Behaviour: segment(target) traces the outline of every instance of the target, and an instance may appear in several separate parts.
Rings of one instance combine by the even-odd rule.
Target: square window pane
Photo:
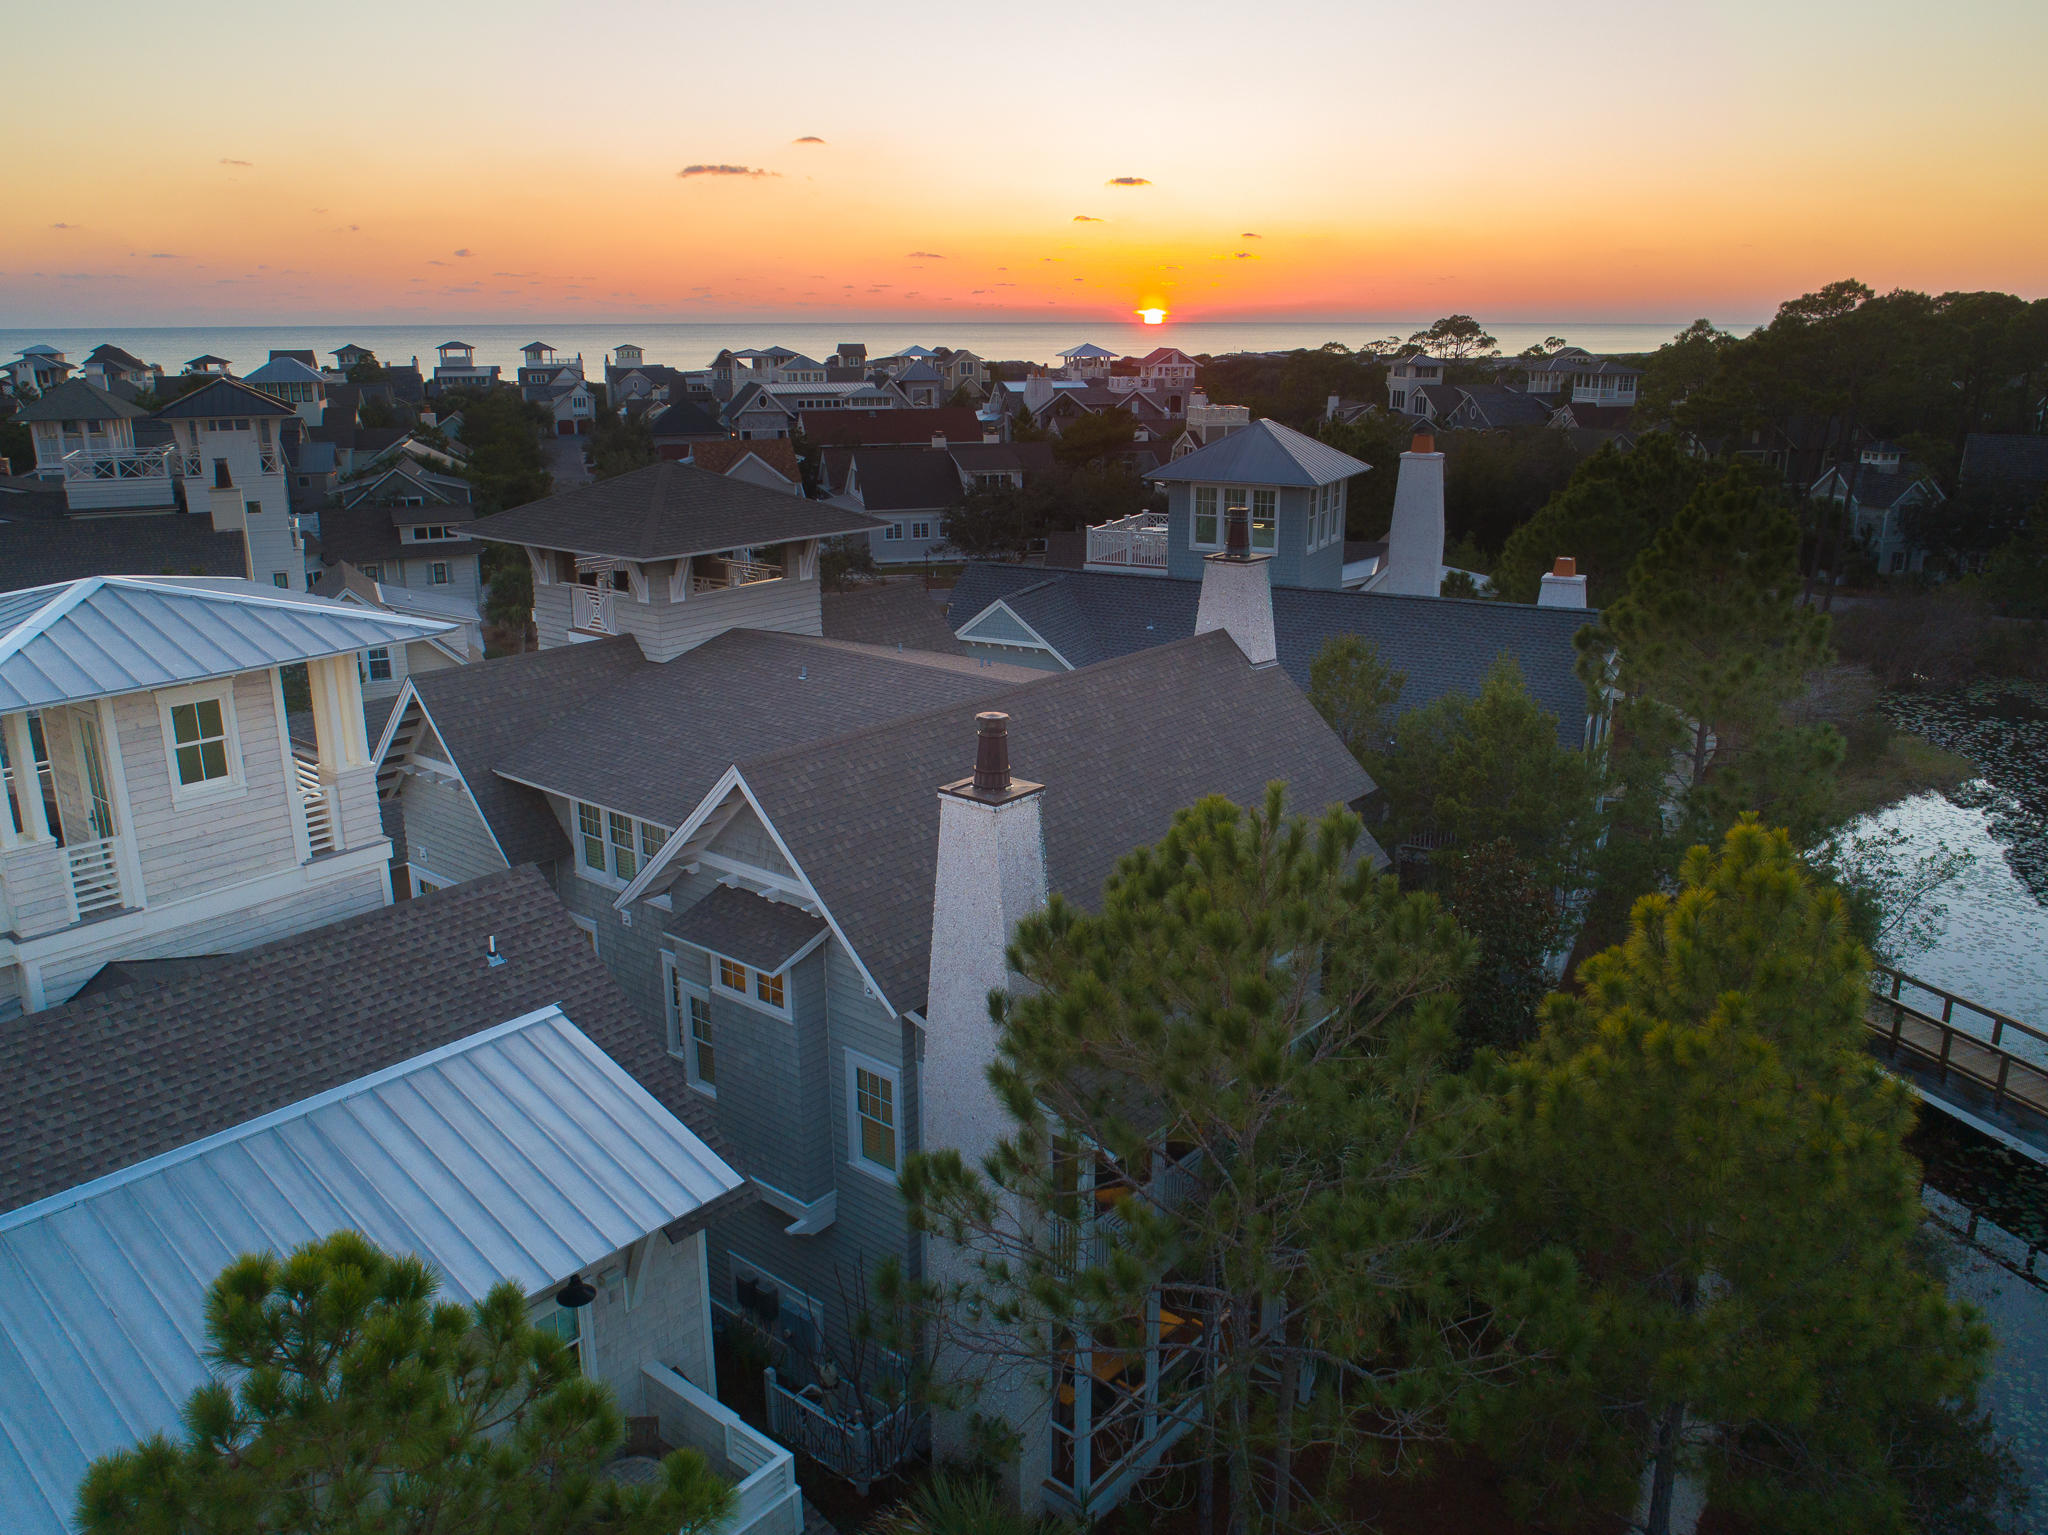
[[[199,746],[199,751],[203,777],[208,780],[225,779],[228,773],[224,742],[210,741]]]
[[[182,743],[196,740],[200,734],[196,707],[191,704],[179,704],[172,707],[172,721],[175,741]]]
[[[779,1008],[784,1005],[784,980],[781,974],[762,974],[757,974],[756,996],[763,1002]]]
[[[224,735],[221,702],[216,699],[203,699],[196,704],[197,717],[202,735],[210,737]]]
[[[747,972],[745,967],[729,959],[720,958],[719,963],[720,983],[728,989],[744,993],[747,988]]]
[[[205,782],[199,746],[179,746],[176,751],[179,780],[182,785],[192,785]]]

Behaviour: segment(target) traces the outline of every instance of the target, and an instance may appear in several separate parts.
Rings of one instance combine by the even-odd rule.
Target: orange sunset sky
[[[0,181],[0,326],[483,316],[1127,316],[1148,303],[1186,320],[1471,312],[1496,317],[1765,319],[1781,298],[1846,275],[1889,286],[2048,292],[2048,11],[2039,0],[1665,5],[1469,0],[1465,4],[871,5],[496,4],[202,7],[9,5],[10,143]]]

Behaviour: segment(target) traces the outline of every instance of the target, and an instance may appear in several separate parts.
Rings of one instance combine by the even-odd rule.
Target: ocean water
[[[39,341],[57,347],[75,364],[100,342],[111,343],[175,373],[187,359],[207,352],[228,358],[239,374],[264,364],[272,349],[313,349],[326,364],[331,350],[350,342],[371,348],[384,362],[404,362],[416,356],[430,371],[438,344],[449,339],[470,342],[480,363],[516,367],[521,346],[538,339],[566,356],[581,352],[589,369],[599,369],[610,350],[620,343],[641,345],[648,361],[681,368],[706,367],[719,350],[783,345],[820,360],[844,341],[866,342],[871,357],[888,355],[912,344],[966,348],[987,359],[1053,362],[1063,350],[1085,341],[1133,355],[1167,344],[1195,354],[1316,347],[1333,340],[1354,347],[1387,336],[1407,336],[1429,325],[1428,318],[1162,324],[960,320],[878,320],[694,323],[520,321],[516,324],[314,324],[296,325],[0,329],[0,359]],[[1510,354],[1556,334],[1597,354],[1652,351],[1689,323],[1683,320],[1632,322],[1487,322],[1502,351]],[[1731,322],[1725,327],[1741,335],[1755,327]]]

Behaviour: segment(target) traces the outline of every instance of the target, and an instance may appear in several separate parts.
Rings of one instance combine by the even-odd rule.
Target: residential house
[[[153,391],[162,383],[163,373],[160,366],[145,362],[120,347],[110,344],[101,344],[88,354],[79,371],[81,378],[111,392],[123,393],[123,397],[131,397],[134,392]]]
[[[1553,397],[1558,405],[1580,405],[1634,407],[1643,370],[1618,361],[1597,357],[1578,347],[1569,347],[1541,359],[1513,359],[1505,366],[1522,368],[1527,376],[1527,393]]]
[[[766,439],[744,442],[732,439],[695,443],[684,461],[711,472],[793,495],[804,495],[802,469],[792,442],[788,439]]]
[[[570,375],[566,371],[551,385],[547,387],[546,402],[550,407],[555,433],[559,436],[587,435],[592,432],[597,412],[596,395],[580,374]]]
[[[564,375],[580,383],[584,377],[583,359],[580,353],[571,358],[558,357],[550,344],[536,341],[529,343],[521,349],[522,360],[515,377],[523,399],[531,402],[552,400],[556,393],[556,386],[564,381]]]
[[[813,634],[821,632],[817,577],[819,542],[826,537],[870,530],[877,521],[854,510],[828,506],[691,465],[664,461],[613,479],[576,487],[473,523],[471,537],[523,545],[534,571],[534,621],[542,648],[581,644],[597,638],[630,633],[651,660],[667,661],[729,627],[744,626]]]
[[[1880,574],[1920,573],[1924,567],[1928,550],[1914,537],[1909,515],[1917,508],[1938,505],[1947,498],[1931,475],[1918,465],[1904,459],[1897,444],[1881,441],[1864,446],[1854,469],[1841,465],[1831,466],[1809,490],[1810,497],[1847,504],[1852,536]]]
[[[496,387],[500,377],[500,366],[495,364],[483,365],[475,362],[473,344],[461,341],[448,341],[437,345],[438,361],[431,379],[433,392],[437,394],[448,389],[469,389],[488,390]]]
[[[334,357],[336,370],[345,374],[362,362],[376,362],[375,353],[370,349],[351,342],[335,350],[330,354]]]
[[[17,394],[26,389],[42,392],[65,380],[73,370],[62,351],[45,343],[36,343],[22,349],[14,360],[6,364],[5,371],[10,389]]]
[[[470,482],[430,471],[410,459],[402,458],[340,488],[340,504],[321,513],[318,554],[323,567],[346,561],[373,580],[398,588],[428,591],[462,607],[473,624],[483,596],[478,546],[470,534],[475,522]]]
[[[359,657],[367,734],[374,743],[380,736],[389,712],[388,701],[395,698],[411,675],[479,662],[484,656],[481,619],[475,603],[433,586],[406,586],[385,582],[342,559],[324,568],[315,585],[316,594],[341,602],[443,623],[448,629],[395,644],[368,648]]]
[[[940,372],[930,361],[919,359],[893,375],[893,382],[901,393],[909,409],[933,409],[944,405],[951,392]]]
[[[967,349],[939,348],[930,364],[940,373],[948,399],[957,391],[964,389],[974,398],[986,397],[989,380],[989,370],[985,360]]]
[[[934,444],[921,447],[826,448],[821,456],[821,483],[832,503],[862,511],[881,522],[867,537],[877,565],[920,563],[938,558],[946,551],[946,518],[965,495],[961,473],[947,447]]]
[[[801,412],[798,427],[810,447],[897,446],[925,445],[942,440],[951,443],[982,441],[986,431],[975,409],[963,406],[932,409],[812,410]]]
[[[1171,440],[1170,458],[1177,460],[1251,425],[1249,407],[1238,405],[1216,405],[1209,403],[1207,395],[1198,390],[1191,393],[1181,429]]]
[[[68,999],[105,964],[238,949],[388,903],[390,845],[380,827],[355,654],[448,630],[446,624],[342,605],[240,579],[98,576],[0,597],[0,723],[9,805],[0,807],[0,891],[8,926],[0,941],[0,1009],[35,1012]],[[313,714],[313,749],[297,753],[288,737],[281,668],[306,666]]]
[[[241,382],[223,376],[186,393],[154,412],[156,421],[170,424],[184,481],[187,510],[206,506],[217,530],[241,531],[246,534],[251,578],[291,590],[305,591],[312,561],[292,514],[285,437],[287,426],[295,433],[301,424],[296,409]]]
[[[232,377],[232,364],[230,360],[215,354],[202,354],[186,361],[183,367],[183,375],[187,378],[207,379]]]
[[[1388,408],[1392,411],[1413,415],[1424,415],[1429,407],[1426,401],[1418,401],[1416,397],[1421,390],[1445,384],[1445,364],[1443,360],[1420,352],[1399,354],[1387,361]]]
[[[1083,343],[1061,352],[1061,375],[1067,379],[1085,382],[1107,380],[1117,354],[1092,343]]]
[[[293,407],[300,419],[309,427],[317,427],[323,424],[327,402],[328,382],[316,368],[289,355],[275,357],[242,380],[249,386]]]
[[[1138,388],[1163,396],[1170,414],[1179,415],[1185,402],[1194,388],[1198,367],[1193,358],[1177,348],[1159,347],[1138,360]]]
[[[1442,416],[1442,424],[1450,429],[1492,431],[1502,431],[1549,424],[1554,409],[1543,399],[1507,386],[1495,384],[1475,384],[1457,387],[1458,400],[1455,406]]]
[[[729,435],[745,440],[789,437],[800,411],[832,407],[838,403],[834,398],[820,398],[825,386],[812,386],[803,403],[780,396],[763,385],[748,383],[737,388],[727,402],[723,417]]]
[[[680,459],[689,457],[697,445],[728,441],[731,435],[706,406],[691,400],[681,400],[648,410],[647,420],[654,447],[662,459]],[[763,436],[762,441],[776,440]]]
[[[0,1520],[22,1535],[62,1535],[73,1528],[75,1490],[89,1462],[159,1432],[178,1436],[189,1394],[219,1378],[206,1356],[205,1295],[214,1276],[239,1253],[283,1252],[344,1229],[430,1266],[442,1300],[471,1305],[508,1280],[526,1297],[530,1321],[564,1340],[575,1369],[609,1387],[626,1412],[654,1418],[661,1444],[696,1447],[734,1488],[734,1507],[714,1535],[799,1535],[804,1515],[791,1454],[718,1403],[710,1317],[708,1226],[753,1198],[721,1155],[703,1101],[536,875],[522,871],[349,919],[245,953],[111,966],[70,1004],[0,1028],[1,1264],[14,1279],[0,1335],[0,1404],[11,1454],[0,1458]]]
[[[80,378],[63,380],[21,406],[13,418],[28,427],[35,452],[35,475],[63,484],[70,509],[78,511],[175,506],[178,499],[168,445],[137,446],[136,428],[150,413],[98,384]]]

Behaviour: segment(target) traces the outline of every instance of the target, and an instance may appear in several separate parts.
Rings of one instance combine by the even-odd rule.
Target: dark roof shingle
[[[783,970],[794,957],[826,930],[825,920],[800,908],[728,885],[720,885],[667,928],[672,937],[772,975]]]

